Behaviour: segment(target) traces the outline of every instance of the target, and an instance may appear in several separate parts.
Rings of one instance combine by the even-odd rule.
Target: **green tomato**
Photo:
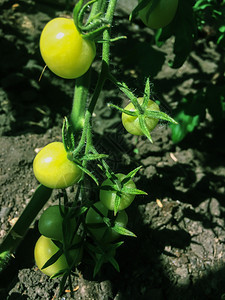
[[[104,226],[98,228],[94,228],[90,226],[88,227],[91,232],[98,241],[102,241],[105,243],[113,242],[115,240],[121,237],[121,235],[107,226],[105,223]],[[90,208],[87,213],[86,216],[85,222],[87,225],[94,224],[92,225],[103,223],[103,217],[98,214],[93,208]],[[122,210],[118,212],[118,213],[115,220],[115,223],[117,226],[126,227],[126,226],[128,222],[128,218],[127,213],[123,210]],[[108,217],[109,210],[107,209],[105,205],[103,205],[100,201],[94,204],[94,206],[106,217]]]
[[[79,181],[81,177],[82,173],[81,169],[73,162],[67,158],[67,153],[62,142],[53,142],[44,147],[36,156],[33,163],[33,168],[34,174],[36,178],[39,182],[47,187],[52,188],[65,188],[71,186]]]
[[[102,187],[107,186],[113,186],[113,182],[109,179],[107,179],[102,183],[100,191],[100,201],[110,210],[114,210],[115,201],[117,192],[113,190],[106,190],[102,189]],[[135,195],[122,192],[120,202],[120,204],[118,208],[118,211],[123,210],[129,206],[133,201],[135,197]],[[131,179],[123,185],[127,188],[131,188],[135,189],[137,187],[136,186],[132,179]],[[117,179],[118,185],[121,185],[121,181],[124,179],[125,175],[120,173],[119,173],[114,175],[118,178]]]
[[[62,241],[63,237],[63,233],[62,229],[63,223],[63,218],[61,214],[59,205],[55,205],[47,208],[42,214],[39,220],[38,224],[39,232],[46,237],[50,238],[54,240]],[[76,221],[74,218],[69,220],[69,224],[68,225],[71,229],[71,234],[76,225]],[[62,211],[64,212],[65,210],[64,206],[61,206]]]
[[[45,274],[49,276],[52,276],[61,271],[69,268],[65,255],[63,254],[59,257],[57,261],[48,267],[43,269],[41,269],[44,265],[59,249],[50,238],[48,238],[42,235],[38,240],[36,243],[34,251],[34,256],[37,267]],[[75,266],[76,266],[80,263],[82,256],[82,247],[75,249],[69,251],[69,255],[71,260],[71,264],[75,259]],[[81,239],[79,236],[76,236],[74,240],[74,241],[78,243]]]
[[[139,122],[139,118],[136,116],[132,116],[125,113],[122,113],[122,123],[125,129],[130,133],[134,135],[138,135],[139,136],[144,135],[141,129]],[[154,129],[158,123],[158,119],[147,117],[145,118],[146,125],[150,133]],[[160,111],[159,107],[154,101],[150,100],[149,100],[147,105],[147,109],[150,110],[156,111]],[[130,102],[125,108],[126,110],[131,111],[136,111],[134,105]],[[141,104],[143,103],[143,98],[139,98],[137,99],[140,105]]]
[[[178,5],[178,0],[159,0],[158,3],[151,13],[150,10],[153,2],[154,1],[150,0],[148,5],[143,9],[139,12],[139,15],[144,24],[148,27],[154,29],[158,29],[167,26],[173,19],[176,13]]]
[[[64,18],[55,18],[48,22],[41,33],[40,42],[40,49],[42,57],[46,64],[52,72],[59,76],[63,78],[69,79],[73,79],[81,76],[86,73],[92,63],[96,53],[96,50],[94,42],[87,40],[82,37],[80,33],[77,29],[72,19]]]

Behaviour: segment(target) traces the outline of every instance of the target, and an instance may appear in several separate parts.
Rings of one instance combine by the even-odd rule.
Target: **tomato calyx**
[[[157,124],[158,120],[164,120],[176,124],[178,123],[175,120],[163,112],[161,112],[157,104],[153,103],[155,102],[150,99],[150,83],[149,78],[147,78],[145,86],[143,98],[138,98],[133,95],[129,90],[128,92],[128,87],[124,83],[118,84],[120,83],[115,82],[123,92],[127,95],[131,102],[127,105],[125,109],[119,107],[113,104],[107,104],[111,107],[115,108],[121,112],[122,112],[122,121],[124,126],[127,130],[129,132],[136,135],[144,135],[148,138],[151,143],[153,143],[150,132],[152,131]],[[130,118],[126,118],[129,122],[133,122],[137,123],[133,127],[137,128],[130,131],[127,129],[123,121],[123,115],[130,116]],[[153,123],[149,126],[149,120],[154,120]],[[111,78],[114,83],[114,78]],[[152,106],[153,109],[149,108]],[[131,125],[128,126],[131,127]]]
[[[108,179],[102,183],[100,190],[100,201],[101,199],[101,193],[105,191],[106,192],[111,192],[115,194],[115,198],[114,203],[109,205],[111,207],[108,209],[112,209],[114,212],[114,217],[120,209],[121,203],[125,198],[129,197],[133,198],[129,201],[133,202],[134,196],[139,194],[146,195],[147,195],[147,193],[141,190],[137,189],[135,185],[132,180],[132,179],[135,175],[141,168],[141,166],[140,166],[130,172],[126,175],[120,173],[116,174],[112,173],[111,176],[108,176]],[[125,206],[129,206],[130,203]],[[112,207],[113,204],[113,208]]]
[[[94,245],[90,243],[87,242],[87,249],[89,253],[93,258],[95,262],[95,265],[93,273],[93,279],[98,274],[103,264],[107,263],[107,262],[111,263],[114,268],[119,272],[120,271],[118,263],[115,258],[116,250],[119,247],[124,243],[123,241],[112,244],[103,244],[105,245],[100,244]]]
[[[101,12],[96,11],[95,14],[90,15],[84,25],[84,16],[87,10],[92,4],[96,2],[96,0],[93,0],[89,1],[83,5],[84,0],[80,0],[75,6],[73,12],[73,16],[74,22],[76,26],[81,34],[82,38],[89,40],[95,41],[102,33],[105,29],[109,29],[110,25],[106,19],[102,16],[102,12],[100,11]]]

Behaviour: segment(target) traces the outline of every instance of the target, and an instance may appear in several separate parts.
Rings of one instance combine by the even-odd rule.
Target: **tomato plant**
[[[47,187],[52,188],[65,188],[74,184],[78,182],[81,176],[82,172],[78,166],[72,161],[68,160],[66,151],[62,142],[52,142],[43,148],[36,156],[33,163],[33,168],[34,174],[38,181]]]
[[[178,5],[178,0],[159,0],[155,5],[154,0],[150,0],[146,7],[139,11],[139,15],[144,24],[149,27],[153,29],[156,29],[164,27],[168,25],[173,19],[176,13]]]
[[[40,39],[40,48],[41,54],[46,64],[51,71],[57,75],[63,78],[69,79],[73,79],[81,76],[86,73],[90,66],[95,56],[96,51],[94,42],[87,40],[82,37],[80,33],[77,29],[74,23],[73,19],[61,18],[55,18],[46,24],[42,32]]]
[[[40,237],[36,243],[34,251],[34,256],[37,267],[45,274],[49,276],[52,276],[59,272],[61,272],[65,271],[70,267],[68,264],[66,257],[64,253],[62,253],[59,257],[54,263],[43,269],[42,268],[50,258],[59,251],[59,249],[51,239],[46,237],[42,235]],[[82,255],[82,250],[81,248],[77,248],[69,251],[69,254],[71,261],[75,260],[75,265],[78,265],[80,263]],[[75,239],[76,242],[79,242],[80,238],[77,236]]]
[[[50,238],[55,240],[62,241],[63,237],[63,222],[64,218],[62,214],[61,215],[60,207],[59,205],[55,205],[47,208],[42,214],[39,220],[38,225],[39,232],[46,237]],[[69,227],[74,230],[76,226],[76,222],[75,218],[70,218],[68,221],[67,227]],[[61,205],[61,209],[64,214],[65,212],[65,207]]]
[[[125,113],[122,113],[122,122],[125,129],[130,133],[134,135],[144,135],[144,134],[141,129],[138,116],[132,116]],[[155,128],[158,123],[158,119],[151,117],[146,117],[145,120],[148,131],[150,132]],[[150,100],[149,99],[146,109],[154,111],[160,111],[159,107],[154,101]],[[135,107],[134,107],[133,103],[130,102],[125,108],[125,110],[131,111],[135,111]],[[138,103],[141,104],[143,103],[143,98],[138,98]]]
[[[147,193],[136,188],[133,178],[142,166],[138,166],[126,175],[119,173],[115,174],[107,162],[109,155],[97,152],[96,141],[93,137],[92,120],[101,91],[105,88],[106,81],[116,86],[131,102],[125,109],[110,103],[122,113],[122,122],[127,131],[136,135],[144,135],[152,142],[150,134],[160,119],[176,123],[172,118],[160,111],[157,104],[150,100],[150,80],[146,79],[143,92],[144,98],[137,98],[130,88],[123,82],[118,81],[110,69],[110,45],[124,37],[111,37],[111,31],[117,0],[104,0],[88,1],[78,0],[72,13],[73,19],[61,18],[55,18],[46,24],[41,34],[40,41],[40,52],[46,64],[52,72],[63,78],[75,79],[75,84],[72,107],[69,117],[65,116],[62,128],[62,142],[53,142],[44,147],[36,156],[33,163],[33,169],[35,177],[40,183],[29,203],[0,248],[0,268],[16,249],[30,225],[51,196],[52,189],[64,189],[56,192],[59,205],[50,207],[41,216],[39,222],[39,230],[42,235],[35,246],[35,259],[38,266],[44,273],[50,276],[63,274],[60,286],[60,294],[64,291],[67,278],[71,286],[72,268],[79,263],[82,253],[82,246],[94,260],[94,276],[99,272],[103,263],[110,262],[118,272],[119,266],[115,258],[116,250],[124,242],[110,243],[123,235],[136,237],[137,236],[126,228],[128,217],[124,209],[128,207],[137,195],[146,195]],[[153,23],[157,21],[157,26],[165,26],[176,12],[177,0],[168,0],[169,6],[162,0],[152,0],[146,8],[144,17],[148,23],[153,17]],[[96,171],[97,167],[106,179],[102,184],[100,190],[100,201],[96,203],[96,199],[92,199],[89,190],[91,179],[99,188],[99,177]],[[92,77],[90,67],[96,54],[95,41],[99,46],[98,74]],[[74,219],[69,218],[72,206]],[[142,2],[134,10],[137,14]],[[77,183],[76,187],[66,190],[65,189]],[[82,239],[78,237],[77,232],[82,232]],[[91,240],[90,235],[95,238]]]
[[[119,174],[115,174],[116,178],[116,184],[110,179],[109,178],[104,181],[101,186],[100,193],[100,201],[110,210],[114,210],[116,197],[118,193],[120,198],[120,203],[118,209],[118,211],[123,210],[129,206],[133,201],[136,195],[121,191],[121,183],[125,176],[124,174],[118,173]],[[135,190],[136,186],[132,179],[131,179],[124,184],[125,188],[130,188]]]
[[[105,217],[109,217],[109,211],[103,203],[99,201],[93,205],[102,213],[102,216],[96,211],[92,208],[89,209],[86,215],[86,217],[85,221],[88,226],[89,229],[95,238],[100,241],[100,240],[105,243],[111,242],[119,238],[121,235],[113,230],[112,228],[107,226],[103,221],[103,216],[105,216]],[[128,217],[126,212],[124,210],[120,210],[122,211],[119,211],[115,219],[114,223],[119,226],[124,227],[126,227],[128,221]],[[99,226],[94,226],[97,224],[102,224]]]

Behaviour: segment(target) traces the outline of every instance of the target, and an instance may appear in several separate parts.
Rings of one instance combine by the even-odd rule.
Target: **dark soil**
[[[171,129],[166,125],[161,123],[153,133],[154,144],[150,144],[144,137],[133,137],[125,132],[120,121],[120,114],[107,107],[108,102],[124,105],[128,100],[113,86],[107,85],[101,95],[93,121],[93,132],[96,146],[104,153],[110,153],[109,163],[115,171],[128,172],[140,164],[144,166],[136,177],[136,185],[147,192],[149,196],[139,196],[128,210],[129,219],[128,228],[137,234],[137,238],[127,238],[117,253],[116,257],[120,266],[120,273],[116,272],[111,265],[105,265],[101,274],[94,281],[91,276],[90,267],[84,262],[79,268],[73,282],[75,297],[67,290],[62,297],[57,296],[59,279],[52,280],[40,272],[35,265],[33,255],[33,247],[39,235],[35,221],[7,269],[0,276],[0,299],[113,299],[117,300],[124,299],[225,299],[225,228],[224,224],[225,212],[225,151],[221,141],[224,136],[225,123],[215,126],[209,114],[204,122],[178,145],[174,145],[171,140]],[[68,14],[62,1],[37,1],[13,1],[1,0],[0,36],[1,40],[0,55],[1,74],[0,99],[0,219],[1,223],[0,234],[1,241],[20,214],[38,185],[32,170],[32,163],[36,150],[50,142],[61,140],[62,118],[70,113],[74,82],[60,79],[47,70],[40,81],[38,80],[44,65],[39,53],[38,43],[41,30],[46,22],[56,16]],[[119,79],[123,78],[137,95],[143,92],[143,78],[150,73],[154,86],[154,94],[161,102],[163,109],[172,115],[179,101],[189,93],[196,93],[202,82],[210,81],[215,76],[221,56],[214,42],[204,37],[198,40],[189,59],[179,70],[170,69],[166,63],[159,68],[150,59],[153,54],[157,55],[159,60],[165,57],[168,61],[172,52],[172,40],[168,41],[162,48],[150,47],[148,42],[153,38],[153,32],[145,28],[138,20],[131,24],[128,20],[128,3],[132,6],[133,1],[119,1],[113,35],[127,35],[128,39],[112,44],[112,69]],[[95,78],[99,68],[99,60],[93,64]],[[149,61],[143,61],[144,51],[149,51]],[[48,205],[57,201],[57,194],[54,193]],[[97,171],[93,164],[93,171]],[[68,193],[73,191],[70,187]]]

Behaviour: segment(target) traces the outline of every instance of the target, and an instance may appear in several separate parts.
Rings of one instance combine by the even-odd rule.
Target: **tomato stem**
[[[27,232],[31,224],[36,217],[39,212],[43,207],[49,199],[52,193],[52,189],[48,188],[43,185],[39,185],[32,197],[30,201],[15,224],[11,229],[4,240],[0,246],[0,272],[6,263],[1,260],[3,252],[7,252],[12,255],[16,250],[22,240]]]
[[[87,72],[82,76],[76,79],[74,92],[74,96],[72,109],[70,117],[71,122],[74,132],[75,135],[79,135],[82,130],[84,126],[84,120],[87,103],[88,98],[88,94],[90,82],[90,70]]]

